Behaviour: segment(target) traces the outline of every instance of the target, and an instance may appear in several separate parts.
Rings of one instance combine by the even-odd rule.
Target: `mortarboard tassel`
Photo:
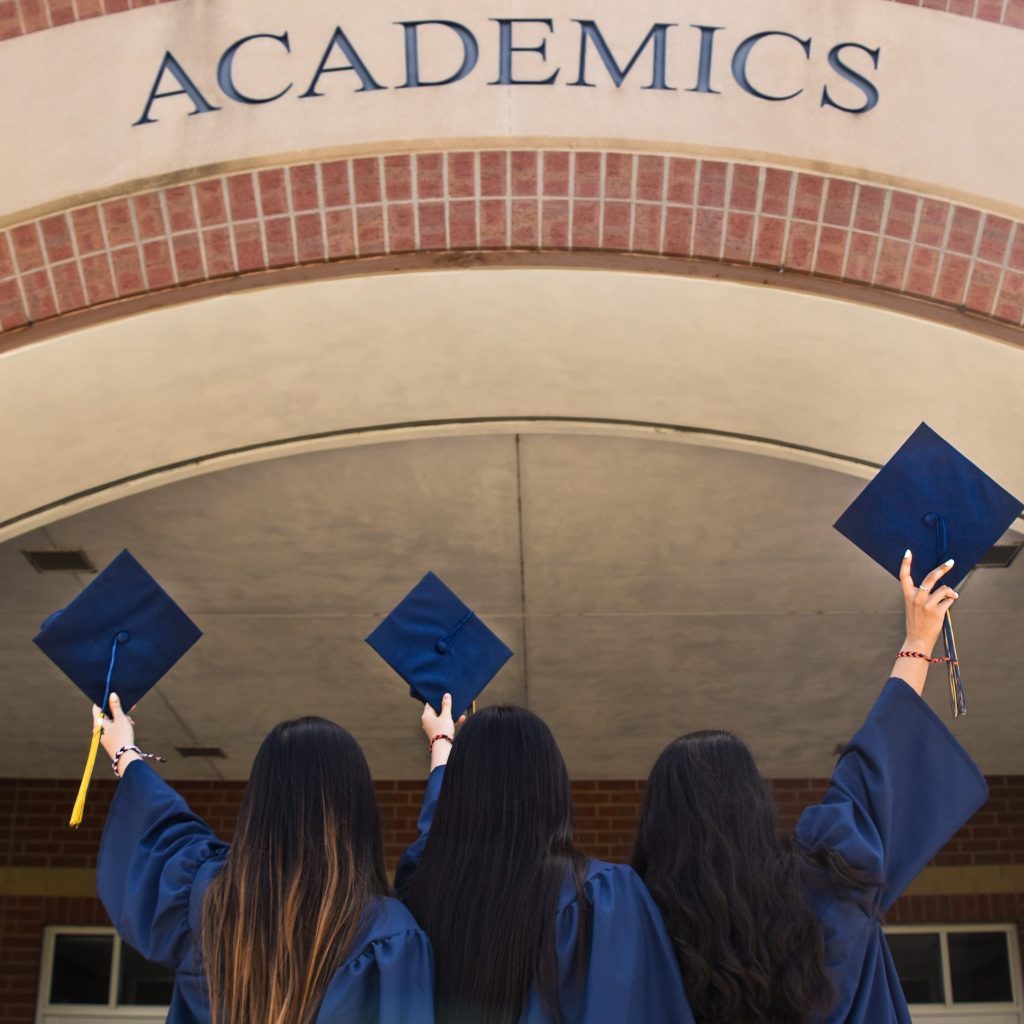
[[[102,722],[94,728],[88,756],[75,803],[69,821],[69,825],[76,828],[80,825],[83,819],[86,794],[92,775],[102,733]]]
[[[91,779],[103,730],[102,722],[103,716],[102,709],[106,707],[111,688],[111,682],[118,645],[128,638],[126,634],[120,633],[113,640],[103,699],[101,703],[100,723],[94,727],[86,763],[75,803],[69,821],[69,826],[77,828],[83,820],[86,795]]]
[[[951,615],[947,608],[943,624],[943,637],[946,656],[950,692],[951,712],[954,720],[967,712],[966,704],[955,644]],[[936,513],[930,513],[923,517],[925,525],[933,525],[936,533],[936,560],[937,564],[945,561],[948,557],[948,534],[944,517]]]
[[[955,637],[950,613],[947,609],[943,625],[943,636],[946,654],[950,692],[951,709],[953,717],[957,718],[967,713],[967,707],[960,672],[955,642]]]

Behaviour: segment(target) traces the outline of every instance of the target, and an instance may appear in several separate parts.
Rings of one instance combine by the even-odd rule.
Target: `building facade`
[[[278,719],[314,711],[343,721],[363,743],[379,786],[391,860],[411,836],[425,768],[415,704],[361,640],[425,570],[434,569],[480,612],[516,653],[485,697],[530,705],[552,725],[574,777],[580,846],[598,856],[627,859],[643,778],[662,745],[689,728],[727,726],[747,738],[778,795],[784,827],[821,794],[833,762],[877,694],[902,633],[895,585],[830,528],[864,483],[923,419],[1014,493],[1024,493],[1024,204],[1021,187],[1024,1],[1008,0],[718,2],[561,5],[495,4],[288,5],[274,0],[0,0],[0,428],[0,689],[9,712],[0,726],[0,1021],[159,1020],[164,981],[113,939],[94,893],[92,866],[111,783],[98,778],[80,831],[64,826],[87,741],[88,709],[30,642],[37,626],[128,546],[205,630],[204,639],[139,708],[140,737],[170,758],[165,773],[227,835],[257,744]],[[941,1020],[1021,1024],[1020,926],[1024,909],[1024,758],[1020,743],[1024,525],[1019,521],[965,585],[956,623],[971,713],[951,726],[991,781],[992,799],[899,902],[888,921],[918,1024]],[[943,681],[933,678],[927,700],[947,716]]]

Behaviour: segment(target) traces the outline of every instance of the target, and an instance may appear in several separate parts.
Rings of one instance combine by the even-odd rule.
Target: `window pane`
[[[907,1002],[911,1004],[941,1004],[945,1002],[944,995],[940,942],[938,933],[920,933],[916,934],[890,934],[887,938]]]
[[[975,933],[951,933],[948,937],[954,1003],[1011,1002],[1013,998],[1007,942],[1005,932],[979,932]]]
[[[50,1004],[77,1004],[108,1005],[113,945],[113,935],[85,935],[65,934],[57,936],[55,942],[50,997]]]
[[[137,951],[126,944],[122,943],[120,986],[118,1001],[119,1005],[151,1006],[168,1006],[171,1001],[174,979],[172,970],[145,960]]]

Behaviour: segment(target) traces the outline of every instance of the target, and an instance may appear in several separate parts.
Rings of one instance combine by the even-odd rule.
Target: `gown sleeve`
[[[129,764],[117,788],[102,836],[97,867],[98,893],[119,935],[147,959],[176,970],[180,968],[193,947],[192,922],[198,921],[197,908],[192,906],[193,883],[200,868],[222,862],[229,846],[215,837],[208,825],[192,812],[182,797],[141,760]]]
[[[417,826],[419,834],[417,838],[402,854],[396,872],[394,887],[397,894],[401,897],[420,862],[430,831],[445,773],[445,766],[441,765],[432,770],[428,778]]]
[[[429,940],[419,928],[411,928],[373,941],[335,976],[321,1005],[316,1024],[349,1024],[356,1021],[371,1021],[375,1024],[432,1024],[434,1017],[433,994],[433,959]]]
[[[560,911],[556,934],[560,970],[562,977],[562,1008],[565,1018],[584,1024],[620,1024],[625,1021],[642,1021],[646,1024],[693,1024],[694,1018],[685,995],[681,974],[661,915],[641,880],[630,866],[606,864],[587,878],[584,888],[589,912],[587,957],[581,984],[572,981],[580,978],[575,965],[580,903],[575,899]],[[526,1020],[548,1019],[541,1015],[526,1014]],[[531,1009],[535,1009],[536,998],[532,992]]]
[[[891,678],[836,766],[823,802],[805,809],[797,825],[796,836],[807,848],[834,848],[854,868],[873,876],[879,884],[878,909],[883,914],[931,859],[988,798],[988,785],[974,762],[924,700],[903,680]]]

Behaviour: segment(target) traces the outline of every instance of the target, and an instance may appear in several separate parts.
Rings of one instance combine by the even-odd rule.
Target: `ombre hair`
[[[436,962],[436,1020],[442,1024],[513,1024],[520,1016],[532,985],[551,1019],[559,1022],[559,972],[555,936],[559,896],[567,879],[576,886],[580,907],[576,969],[584,965],[587,907],[582,888],[587,861],[573,848],[571,787],[565,764],[551,731],[539,717],[522,707],[496,706],[472,714],[455,739],[424,855],[403,896],[431,941]]]
[[[818,892],[844,895],[868,907],[864,892],[877,881],[851,868],[835,850],[805,848],[792,837],[779,837],[775,800],[745,743],[726,731],[699,731],[679,737],[660,754],[647,781],[632,863],[661,910],[681,968],[690,1003],[699,1024],[806,1024],[826,1018],[837,997],[826,963],[824,929],[810,902]]]
[[[213,1024],[312,1024],[332,977],[351,952],[370,905],[391,892],[385,874],[379,813],[369,769],[359,744],[344,728],[319,717],[306,717],[278,724],[265,739],[256,756],[225,865],[206,891],[202,923],[202,956],[208,980]]]

